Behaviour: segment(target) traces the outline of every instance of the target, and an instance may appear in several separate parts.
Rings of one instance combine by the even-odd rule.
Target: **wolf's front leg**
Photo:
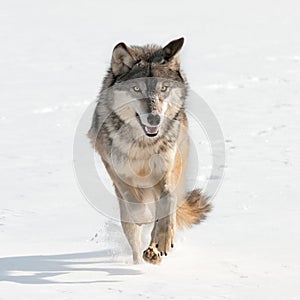
[[[172,246],[173,247],[175,231],[176,221],[176,195],[169,193],[171,194],[165,194],[158,202],[156,208],[156,220],[151,235],[151,242],[156,244],[156,247],[161,254],[161,255],[165,254],[166,256]]]
[[[151,236],[151,242],[149,248],[144,251],[143,256],[144,260],[150,263],[156,264],[160,262],[162,254],[166,256],[168,252],[173,246],[176,227],[176,214],[177,204],[182,202],[184,200],[185,188],[185,180],[186,160],[188,149],[188,142],[182,143],[175,155],[175,159],[171,154],[169,161],[170,166],[165,177],[162,181],[162,194],[160,198],[156,203],[156,219]],[[156,254],[159,253],[159,256]]]
[[[134,223],[122,222],[122,224],[123,230],[126,236],[132,250],[134,264],[138,264],[142,262],[141,249],[141,229],[142,231],[141,225],[136,224]]]
[[[157,202],[156,211],[156,220],[151,235],[151,239],[150,246],[144,251],[143,256],[144,260],[155,265],[161,261],[161,257],[164,255],[166,256],[169,251],[173,246],[176,222],[176,197],[171,194],[166,194]]]

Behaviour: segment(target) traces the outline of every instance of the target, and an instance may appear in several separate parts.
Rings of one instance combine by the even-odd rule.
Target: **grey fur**
[[[166,253],[173,244],[174,233],[176,225],[176,206],[182,205],[185,199],[185,169],[188,152],[187,120],[184,109],[187,92],[187,80],[180,67],[179,52],[183,44],[183,38],[170,42],[167,46],[147,45],[143,47],[133,46],[129,47],[123,43],[119,43],[113,50],[111,65],[104,79],[88,135],[92,144],[100,155],[113,181],[119,202],[123,229],[133,252],[133,258],[136,263],[141,262],[140,239],[139,225],[156,221],[153,230],[149,248],[144,253],[144,259],[151,263],[158,263],[161,259],[160,252]],[[185,209],[184,218],[190,218],[189,213],[194,213],[193,221],[181,222],[189,225],[200,221],[200,210],[190,210],[196,205],[199,197],[194,196],[194,203]],[[149,115],[159,121],[154,127],[149,123]],[[181,161],[181,170],[177,165],[179,154]],[[177,175],[179,182],[174,185],[174,179]]]

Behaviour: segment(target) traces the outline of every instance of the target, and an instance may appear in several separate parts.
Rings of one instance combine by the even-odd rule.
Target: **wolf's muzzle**
[[[151,113],[149,114],[144,114],[140,115],[137,113],[136,112],[136,116],[140,123],[140,124],[144,131],[146,135],[150,137],[154,137],[158,134],[161,121],[161,119],[160,115]]]

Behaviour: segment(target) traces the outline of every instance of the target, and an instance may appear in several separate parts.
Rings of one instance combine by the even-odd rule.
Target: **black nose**
[[[160,116],[157,114],[152,114],[152,113],[148,115],[147,120],[149,123],[151,125],[155,126],[159,124],[160,122]]]

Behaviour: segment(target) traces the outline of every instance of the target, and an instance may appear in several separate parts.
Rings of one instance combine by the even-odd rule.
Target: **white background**
[[[0,108],[0,167],[1,196],[0,201],[0,299],[209,299],[213,300],[226,299],[284,299],[295,300],[300,298],[299,278],[300,214],[299,196],[300,93],[300,6],[298,1],[105,1],[66,1],[2,0],[0,4]],[[87,106],[95,100],[110,59],[112,48],[119,42],[142,45],[148,43],[164,44],[183,35],[187,40],[182,52],[182,63],[192,88],[206,100],[220,122],[226,141],[226,172],[222,187],[213,201],[215,207],[207,222],[181,234],[174,249],[159,267],[144,264],[139,266],[132,265],[126,242],[121,233],[119,225],[102,216],[88,204],[79,190],[73,173],[72,158],[73,137],[80,117]]]

